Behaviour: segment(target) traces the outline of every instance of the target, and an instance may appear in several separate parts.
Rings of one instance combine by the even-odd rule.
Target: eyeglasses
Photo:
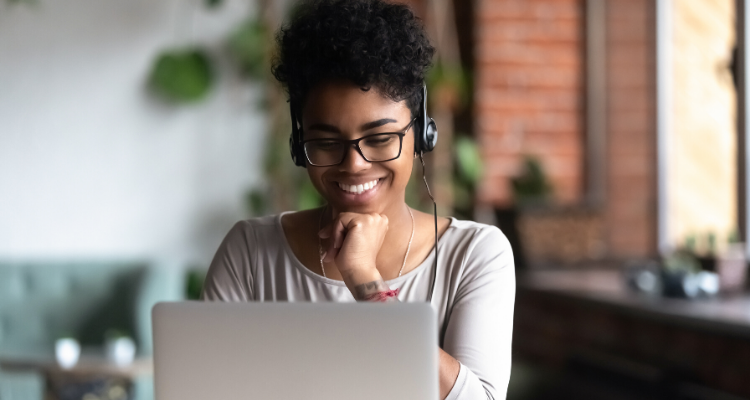
[[[402,148],[403,138],[416,119],[415,117],[401,132],[393,132],[374,134],[351,140],[329,138],[305,140],[302,143],[307,160],[310,165],[322,167],[337,165],[342,163],[350,146],[354,145],[359,154],[368,162],[383,162],[397,159],[400,155]]]

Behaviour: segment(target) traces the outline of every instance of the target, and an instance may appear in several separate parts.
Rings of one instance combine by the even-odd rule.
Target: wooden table
[[[125,366],[118,366],[108,361],[100,352],[90,351],[85,351],[75,366],[69,369],[60,368],[52,354],[20,355],[15,356],[9,355],[0,357],[0,368],[9,371],[41,373],[46,379],[46,400],[55,400],[80,399],[90,393],[92,398],[102,399],[123,400],[130,398],[132,382],[139,377],[153,375],[153,359],[145,357],[136,358],[132,364]]]
[[[633,315],[670,322],[692,329],[707,329],[715,333],[725,333],[750,340],[750,297],[749,293],[694,299],[668,298],[636,292],[627,287],[622,271],[612,270],[583,270],[581,271],[536,271],[519,277],[518,285],[525,289],[559,295],[570,299],[607,306]]]
[[[559,369],[564,369],[579,360],[627,377],[628,382],[638,382],[662,389],[666,385],[675,386],[664,390],[682,390],[677,387],[699,387],[708,392],[713,391],[750,398],[750,295],[746,294],[694,300],[667,298],[636,293],[628,288],[622,270],[552,270],[519,274],[514,325],[514,351],[517,356]]]

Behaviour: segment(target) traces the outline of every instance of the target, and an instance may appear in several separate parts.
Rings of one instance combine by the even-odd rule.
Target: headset
[[[437,143],[438,133],[435,121],[427,115],[427,89],[425,84],[422,88],[422,98],[420,104],[419,112],[414,130],[415,138],[415,154],[419,156],[421,162],[423,174],[423,179],[429,195],[433,203],[435,238],[435,258],[431,276],[431,283],[427,298],[427,302],[431,303],[435,285],[438,259],[438,238],[436,204],[432,194],[427,183],[425,172],[425,164],[423,158],[424,153],[432,151]],[[294,102],[290,102],[290,113],[292,125],[292,130],[289,141],[291,157],[296,166],[307,167],[307,163],[302,142],[303,132],[300,121],[297,118],[297,113],[301,111]]]
[[[437,143],[438,133],[435,121],[427,115],[426,111],[427,101],[427,88],[423,84],[422,93],[422,99],[417,120],[416,126],[414,130],[415,134],[415,153],[421,156],[421,154],[432,151]],[[289,141],[290,151],[293,162],[297,166],[306,168],[307,164],[303,146],[302,143],[303,133],[300,121],[297,118],[297,114],[301,111],[294,102],[290,102],[290,113],[292,125],[292,130]]]

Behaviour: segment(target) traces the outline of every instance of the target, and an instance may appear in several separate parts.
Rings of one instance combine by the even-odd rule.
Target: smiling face
[[[308,165],[307,170],[313,185],[337,212],[383,213],[404,203],[405,189],[412,171],[414,147],[413,125],[404,135],[401,155],[397,159],[384,162],[367,162],[353,145],[348,147],[343,162],[338,165],[323,167]],[[317,85],[309,93],[302,111],[303,140],[329,138],[351,140],[379,133],[403,131],[411,121],[411,113],[405,101],[395,102],[381,95],[375,87],[366,92],[349,81],[329,81]]]

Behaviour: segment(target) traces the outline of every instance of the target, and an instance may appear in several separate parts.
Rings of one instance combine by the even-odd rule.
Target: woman
[[[405,191],[420,142],[424,76],[434,52],[419,21],[407,7],[378,0],[324,0],[304,4],[277,37],[279,52],[273,69],[275,77],[288,89],[293,123],[292,150],[299,165],[305,166],[312,183],[328,204],[315,209],[241,221],[234,226],[220,246],[210,268],[203,295],[207,301],[425,301],[434,287],[431,303],[436,310],[440,326],[439,375],[441,399],[504,399],[510,374],[513,303],[515,291],[513,257],[507,240],[496,227],[450,218],[438,218],[439,251],[434,286],[432,280],[435,232],[433,216],[409,208],[405,202]]]

